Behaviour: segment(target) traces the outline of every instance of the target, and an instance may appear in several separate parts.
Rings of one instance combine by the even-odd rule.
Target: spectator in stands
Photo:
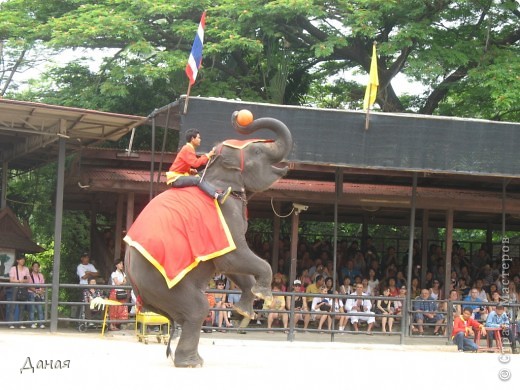
[[[466,251],[464,247],[460,247],[458,251],[459,265],[460,263],[461,271],[462,275],[466,278],[467,283],[469,284],[471,283],[469,279],[468,278],[469,274],[473,274],[473,266],[470,260],[466,255]],[[464,268],[466,268],[466,271],[464,271]],[[467,275],[464,273],[467,272]]]
[[[304,314],[300,311],[308,311],[307,299],[301,296],[295,296],[294,306],[295,314],[294,322],[295,328],[300,320],[304,322],[304,329],[306,329],[310,319],[310,314]],[[301,280],[296,279],[293,283],[293,292],[300,293],[304,291]],[[290,311],[291,305],[291,296],[287,296],[285,300],[286,302],[286,309]]]
[[[469,268],[466,266],[462,266],[460,275],[465,281],[467,286],[471,286],[473,281],[473,279],[469,272]],[[460,278],[459,279],[460,281]]]
[[[472,312],[470,308],[467,307],[463,309],[462,315],[455,318],[453,327],[452,336],[453,343],[456,344],[459,352],[469,351],[476,352],[479,348],[474,341],[475,332],[480,330],[482,335],[486,336],[486,331],[483,325],[471,318]]]
[[[315,282],[306,287],[306,293],[311,294],[319,294],[321,288],[324,284],[324,280],[323,276],[319,275],[318,277],[317,275]],[[307,298],[307,302],[309,307],[311,306],[313,298],[314,297],[310,296],[308,297]]]
[[[81,256],[80,263],[77,267],[77,274],[79,278],[79,284],[83,284],[85,285],[89,284],[89,278],[94,277],[98,277],[99,273],[92,263],[90,263],[90,257],[89,253],[84,252]]]
[[[332,309],[333,300],[329,297],[314,297],[311,306],[311,310],[318,313],[314,315],[319,321],[318,326],[318,330],[321,330],[323,325],[326,320],[328,330],[331,330],[332,320],[330,313]],[[322,285],[319,292],[322,294],[328,294],[327,287],[324,285]]]
[[[419,278],[415,277],[413,277],[411,283],[411,291],[410,295],[411,299],[413,299],[417,298],[420,294],[421,293],[420,282]]]
[[[266,310],[270,310],[267,316],[267,323],[268,333],[274,333],[271,329],[273,323],[275,319],[281,319],[284,327],[286,330],[288,327],[288,313],[284,311],[280,313],[280,310],[285,310],[286,304],[285,297],[282,295],[274,295],[270,298],[265,298],[263,309]],[[281,286],[278,282],[272,285],[272,290],[274,293],[281,292]],[[285,330],[284,332],[286,333],[289,331]]]
[[[217,325],[220,329],[224,323],[226,328],[232,326],[228,318],[227,310],[215,310],[214,316],[216,320],[216,327]],[[227,294],[223,292],[215,293],[214,292],[215,304],[214,308],[219,309],[227,309]],[[226,281],[223,279],[217,279],[216,284],[216,288],[219,290],[224,290],[226,287]],[[226,330],[221,329],[218,331],[225,333]]]
[[[430,289],[433,285],[434,276],[432,271],[427,271],[425,277],[425,284],[424,288]]]
[[[394,301],[395,313],[393,314],[397,315],[400,315],[402,311],[403,305],[407,298],[407,287],[403,285],[400,289],[400,291],[399,298],[403,299],[399,301]],[[401,319],[399,318],[395,318],[395,321],[399,321]]]
[[[83,301],[85,304],[84,309],[85,319],[90,320],[100,314],[100,309],[90,309],[90,304],[92,300],[98,297],[105,298],[105,295],[102,290],[96,287],[97,283],[96,278],[91,276],[88,280],[88,288],[83,290],[82,295],[83,293]],[[95,323],[88,323],[89,326],[93,326]]]
[[[502,337],[506,336],[512,344],[512,332],[508,331],[510,323],[509,318],[502,304],[498,304],[489,314],[486,320],[485,327],[488,328],[494,328],[498,330],[488,330],[488,338],[490,346],[492,346],[493,341],[496,337],[495,332],[499,332]]]
[[[471,289],[470,286],[468,286],[465,278],[463,277],[459,277],[457,287],[460,293],[460,297],[461,299],[465,299],[469,294]]]
[[[210,309],[207,316],[203,323],[203,327],[208,327],[213,326],[213,325],[215,321],[215,312],[211,309],[214,308],[216,303],[215,298],[213,293],[205,293],[206,297],[208,301],[209,309]],[[202,330],[206,333],[210,333],[213,331],[210,329],[205,328]],[[208,289],[209,289],[213,288],[210,283],[209,285],[208,283]]]
[[[303,288],[305,288],[309,285],[312,284],[312,281],[309,275],[309,270],[306,268],[304,268],[299,278],[300,282],[301,281]]]
[[[495,280],[497,275],[498,276],[489,264],[485,264],[482,268],[478,275],[478,278],[482,280],[484,286],[490,286]]]
[[[371,267],[368,272],[368,285],[370,288],[370,290],[374,295],[379,294],[379,280],[377,277],[375,270]]]
[[[435,300],[440,300],[444,299],[442,290],[441,285],[439,280],[434,280],[432,286],[429,290],[430,294],[430,297]]]
[[[404,285],[405,286],[407,285],[406,280],[402,271],[398,271],[395,278],[395,282],[396,286],[398,289],[402,286]]]
[[[449,294],[448,301],[448,302],[452,309],[453,317],[454,318],[461,315],[462,313],[462,308],[460,304],[453,303],[453,301],[460,301],[461,299],[459,293],[456,289],[452,289]]]
[[[385,289],[383,293],[383,298],[377,301],[376,315],[377,314],[385,315],[381,318],[382,332],[387,333],[386,326],[388,322],[388,331],[392,333],[392,330],[394,319],[393,317],[387,317],[387,315],[393,315],[395,312],[395,301],[390,300],[384,298],[388,298],[390,293],[389,289]]]
[[[382,265],[385,269],[389,264],[397,264],[397,256],[395,247],[391,246],[390,245],[387,249],[386,253],[383,257],[382,261]]]
[[[124,304],[122,305],[113,305],[109,306],[109,315],[111,322],[109,328],[110,330],[115,331],[120,329],[122,325],[119,321],[128,320],[128,306],[123,305],[128,302],[128,290],[119,288],[128,284],[126,273],[124,271],[124,265],[123,260],[117,259],[115,262],[115,270],[111,274],[110,283],[113,287],[110,291],[109,298]],[[122,297],[118,296],[122,295]]]
[[[321,259],[320,258],[316,258],[314,261],[314,265],[310,267],[309,271],[309,275],[311,279],[311,280],[315,280],[315,279],[317,275],[321,275],[321,271],[323,270],[323,264]]]
[[[485,309],[481,304],[483,301],[479,298],[478,297],[478,289],[474,288],[470,290],[470,295],[467,296],[464,300],[464,301],[469,303],[467,303],[463,304],[463,309],[466,308],[470,308],[472,312],[472,318],[479,320],[481,319],[482,315],[485,311]]]
[[[227,294],[227,301],[225,305],[225,306],[231,310],[233,310],[234,306],[240,301],[241,297],[241,293],[238,287],[232,280],[231,283],[230,289],[234,291],[234,292]],[[231,312],[231,314],[230,318],[234,319],[238,319],[237,318],[236,316],[240,316],[239,314],[235,312]],[[235,317],[232,316],[235,315]]]
[[[350,317],[350,319],[355,331],[357,332],[359,331],[358,326],[358,321],[365,321],[368,323],[367,334],[372,335],[372,328],[374,324],[375,320],[374,312],[371,311],[372,305],[369,299],[364,298],[363,288],[363,284],[357,284],[355,292],[351,296],[347,301],[345,307],[348,313],[354,313]]]
[[[360,271],[359,272],[360,277],[361,276],[365,273],[367,264],[366,263],[365,258],[362,251],[357,251],[354,256],[354,268],[355,268]]]
[[[9,272],[9,281],[15,285],[9,289],[11,293],[10,300],[15,301],[22,302],[22,300],[18,300],[18,290],[23,289],[27,291],[25,284],[30,282],[30,271],[25,265],[26,260],[24,255],[18,255],[16,258],[14,263]],[[7,306],[7,321],[24,321],[24,314],[26,310],[26,303],[14,303]],[[22,324],[19,328],[24,329],[27,328]],[[14,325],[10,325],[10,329],[14,329]]]
[[[486,292],[484,288],[484,283],[482,279],[476,279],[475,283],[473,287],[475,289],[479,292],[478,293],[477,297],[483,301],[483,302],[487,302],[488,301]]]
[[[351,258],[349,258],[346,263],[346,266],[342,268],[340,272],[341,274],[342,279],[343,279],[347,276],[349,277],[351,281],[355,279],[356,276],[360,276],[361,274],[360,270],[356,268],[354,264],[354,260]]]
[[[434,335],[441,335],[440,329],[443,322],[444,316],[441,314],[437,313],[438,309],[437,303],[435,301],[430,295],[429,289],[423,289],[420,296],[414,300],[413,306],[414,312],[414,321],[417,325],[419,335],[424,335],[424,330],[423,323],[435,323]],[[414,329],[412,327],[412,332]]]
[[[343,282],[340,286],[340,290],[339,291],[341,295],[350,295],[354,290],[352,287],[350,277],[346,276],[343,278]]]
[[[338,320],[338,330],[340,331],[344,331],[349,319],[349,317],[345,315],[341,315],[334,317],[333,318]],[[335,312],[340,313],[345,313],[344,304],[342,299],[338,298],[334,298],[333,303],[334,301],[334,308]],[[335,290],[334,294],[338,294],[337,290],[336,292]]]
[[[498,291],[494,291],[490,300],[488,301],[491,303],[499,304],[503,302],[502,298],[499,292]],[[488,313],[496,309],[496,306],[488,306],[485,308]]]
[[[39,262],[35,261],[32,264],[30,272],[30,283],[37,284],[44,284],[45,282],[43,274],[40,271],[40,266]],[[38,315],[39,326],[42,330],[46,326],[43,324],[44,318],[44,305],[40,304],[33,304],[30,306],[29,317],[30,321],[34,321],[34,316],[36,312]],[[34,302],[43,302],[45,299],[45,288],[41,287],[32,287],[28,289],[29,295],[29,301]],[[34,322],[31,326],[33,329],[38,327],[38,323]]]
[[[472,262],[472,264],[477,271],[482,270],[485,266],[490,264],[491,260],[491,259],[487,253],[487,252],[483,243],[483,245],[478,251],[477,255],[473,257]]]
[[[282,273],[278,272],[273,275],[273,277],[272,284],[276,284],[280,286],[282,292],[286,292],[287,290],[286,283],[284,279],[284,275]]]
[[[388,294],[392,297],[396,297],[399,296],[399,288],[398,290],[396,283],[396,279],[393,277],[391,277],[387,279],[388,285],[387,283],[387,287],[389,290],[390,294]]]
[[[361,283],[363,286],[363,293],[365,293],[367,295],[373,295],[372,289],[371,288],[369,284],[368,278],[362,278]]]
[[[329,294],[333,294],[335,290],[333,284],[333,278],[331,277],[326,277],[325,280],[325,285],[327,288],[327,293]]]

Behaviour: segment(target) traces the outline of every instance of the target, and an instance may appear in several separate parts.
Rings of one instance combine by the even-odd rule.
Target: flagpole
[[[189,96],[190,95],[191,87],[192,84],[190,82],[189,85],[185,101],[183,113],[184,114],[188,113],[187,112]]]
[[[369,126],[369,120],[370,108],[370,104],[367,108],[366,116],[365,127],[365,131],[368,130]],[[369,93],[369,102],[370,100],[371,94],[371,90]]]
[[[199,69],[202,63],[202,54],[204,38],[204,33],[206,12],[205,10],[202,14],[192,47],[189,58],[188,59],[188,63],[185,70],[189,80],[189,85],[186,97],[183,113],[186,114],[187,112],[188,103],[191,87],[195,82]]]
[[[370,109],[372,97],[372,85],[375,84],[377,88],[378,84],[379,84],[377,76],[377,61],[376,46],[377,42],[375,40],[373,43],[373,50],[370,68],[369,77],[369,82],[367,86],[368,98],[368,102],[366,114],[365,125],[365,132],[369,127],[369,123]],[[377,78],[375,83],[374,82],[373,77]],[[377,97],[377,91],[376,94]]]

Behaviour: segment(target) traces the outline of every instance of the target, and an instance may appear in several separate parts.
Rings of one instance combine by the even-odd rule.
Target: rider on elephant
[[[209,152],[197,158],[195,151],[200,145],[201,141],[200,132],[193,128],[186,131],[186,138],[187,144],[183,146],[166,174],[167,180],[167,184],[171,184],[175,188],[181,188],[191,186],[197,186],[210,197],[218,200],[221,205],[225,202],[231,191],[231,187],[228,187],[226,191],[222,192],[217,192],[215,188],[200,177],[196,169],[208,163],[211,157],[215,155],[214,148]]]

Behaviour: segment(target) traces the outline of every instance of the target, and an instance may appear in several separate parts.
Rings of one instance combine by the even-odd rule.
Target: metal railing
[[[405,298],[398,297],[363,295],[362,299],[372,301],[372,309],[370,313],[338,311],[335,304],[331,305],[331,311],[327,312],[312,310],[310,306],[313,298],[318,297],[344,301],[357,297],[353,295],[331,294],[313,294],[301,292],[273,292],[273,296],[291,297],[290,305],[276,310],[260,308],[255,308],[256,318],[245,320],[235,317],[233,331],[244,332],[266,332],[266,318],[270,313],[288,314],[288,327],[271,327],[270,331],[287,333],[287,341],[295,341],[296,334],[304,330],[295,321],[295,316],[300,313],[303,317],[310,316],[310,326],[305,331],[311,333],[321,332],[330,335],[330,342],[336,341],[335,337],[341,334],[355,334],[362,333],[351,329],[338,329],[337,323],[340,317],[347,317],[351,318],[357,316],[372,317],[378,322],[384,317],[394,319],[394,323],[399,323],[399,330],[385,333],[375,326],[372,330],[372,334],[377,335],[387,334],[399,336],[399,343],[403,344],[405,339],[419,336],[412,333],[409,329],[420,324],[413,317],[420,312],[413,307],[416,300],[409,301]],[[21,287],[7,282],[0,282],[0,325],[29,327],[33,324],[42,324],[49,325],[50,300],[52,289],[52,284],[24,284],[23,287],[45,288],[44,300],[40,301],[13,301],[11,295],[13,287]],[[81,331],[82,324],[84,330],[89,328],[85,324],[92,323],[100,327],[103,322],[103,318],[86,318],[82,314],[89,304],[81,299],[69,300],[60,299],[58,303],[58,316],[57,320],[60,327],[74,327]],[[430,313],[443,315],[442,330],[441,336],[435,336],[445,340],[447,344],[451,344],[451,336],[456,308],[461,308],[474,303],[466,301],[435,300],[438,308]],[[17,304],[31,311],[36,305],[44,305],[44,321],[39,320],[36,316],[31,322],[27,313],[27,318],[15,320],[9,315]],[[520,309],[519,303],[502,302],[511,319],[513,337],[511,345],[512,351],[516,353],[516,345],[518,324],[516,320]],[[383,299],[391,301],[400,302],[401,311],[393,314],[375,312],[376,302]],[[68,290],[68,295],[73,296],[76,290],[81,297],[83,291],[89,285],[67,284],[60,284],[60,292]],[[330,331],[326,325],[321,329],[317,329],[315,322],[317,317],[323,315],[330,316],[332,322]],[[307,310],[296,310],[294,304],[297,297],[310,298]],[[128,320],[114,320],[107,317],[106,324],[116,323],[134,326],[136,321],[130,315]],[[241,294],[239,290],[224,290],[208,289],[207,293]],[[95,288],[106,292],[106,298],[109,292],[115,287],[111,285],[95,285]],[[222,312],[233,312],[233,307],[218,308],[214,307],[209,309],[215,313]],[[228,329],[224,327],[217,327],[212,324],[203,326],[203,330],[210,331]],[[487,307],[497,306],[497,302],[478,302],[478,306]],[[428,329],[440,325],[424,321],[421,326]],[[132,290],[130,286],[118,286],[118,289]],[[123,303],[130,309],[132,302]],[[425,332],[424,337],[429,337],[431,332]],[[176,327],[172,325],[172,331],[177,331]],[[388,338],[390,342],[396,338]],[[255,324],[258,319],[261,324]]]

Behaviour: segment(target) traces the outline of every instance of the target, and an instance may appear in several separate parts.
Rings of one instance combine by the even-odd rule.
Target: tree
[[[375,0],[335,1],[301,0],[279,1],[225,0],[202,2],[160,0],[78,1],[56,1],[9,0],[2,4],[2,13],[10,20],[21,19],[22,23],[5,25],[0,28],[0,39],[29,35],[34,42],[44,42],[55,49],[82,48],[110,50],[100,69],[92,74],[78,73],[78,78],[69,79],[69,87],[78,97],[65,101],[76,104],[99,103],[114,100],[116,107],[126,108],[123,102],[139,90],[141,98],[153,96],[152,103],[167,103],[182,94],[187,86],[184,68],[202,10],[207,9],[203,66],[193,90],[195,94],[288,104],[303,104],[355,108],[360,108],[365,87],[348,79],[349,71],[367,74],[370,64],[372,41],[378,42],[379,88],[377,104],[384,112],[414,111],[424,114],[444,113],[512,120],[518,119],[518,112],[514,109],[520,82],[516,75],[520,63],[518,49],[520,12],[514,0],[471,0],[459,1],[437,0]],[[426,85],[426,92],[397,97],[391,83],[399,72]],[[47,90],[59,101],[65,84]],[[91,88],[77,89],[76,85],[85,75],[90,81]],[[141,110],[152,110],[141,102]],[[483,78],[487,81],[485,90],[481,87]],[[73,70],[70,63],[66,70]]]

